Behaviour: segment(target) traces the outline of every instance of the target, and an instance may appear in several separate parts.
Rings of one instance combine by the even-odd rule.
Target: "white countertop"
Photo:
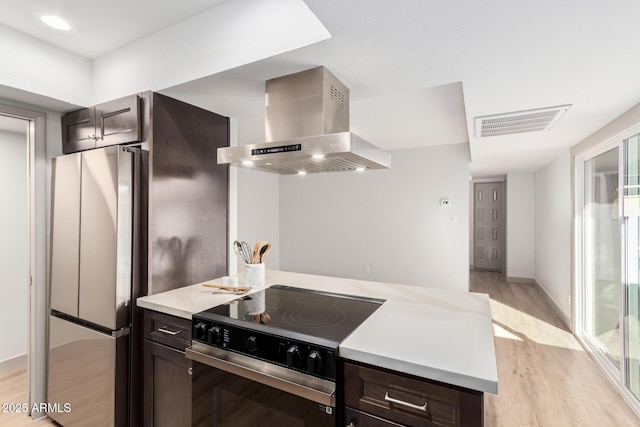
[[[385,299],[385,303],[339,345],[339,355],[344,358],[484,392],[497,393],[497,371],[489,299],[485,294],[467,293],[442,289],[391,284],[278,271],[267,270],[266,277],[267,286],[275,284]],[[155,295],[138,298],[138,306],[176,316],[190,319],[192,314],[228,302],[238,296],[231,294],[216,293],[198,284]],[[204,283],[222,284],[222,279],[214,279]],[[239,279],[241,287],[243,278],[241,273]]]

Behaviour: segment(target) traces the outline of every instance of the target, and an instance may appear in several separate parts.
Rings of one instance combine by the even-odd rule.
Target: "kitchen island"
[[[381,299],[386,300],[380,307],[339,345],[338,354],[341,358],[367,367],[373,367],[481,393],[497,393],[497,371],[489,299],[487,295],[421,287],[267,270],[266,279],[267,286],[278,284],[301,288]],[[185,319],[190,319],[193,314],[235,299],[237,295],[213,292],[201,284],[197,284],[155,295],[138,298],[138,306]],[[217,278],[206,283],[222,284],[222,278]],[[239,274],[239,285],[243,286],[243,276]]]

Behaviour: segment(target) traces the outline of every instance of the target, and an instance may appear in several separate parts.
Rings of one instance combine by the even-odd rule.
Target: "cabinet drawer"
[[[404,425],[419,426],[483,426],[483,393],[409,376],[365,365],[360,365],[344,362],[344,396],[345,406]]]
[[[145,310],[144,315],[144,338],[183,351],[187,347],[191,345],[191,321],[189,320],[149,310]]]

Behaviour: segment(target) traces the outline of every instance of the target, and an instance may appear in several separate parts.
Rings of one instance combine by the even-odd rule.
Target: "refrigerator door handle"
[[[112,337],[117,339],[118,338],[129,335],[130,333],[131,332],[129,327],[125,328],[123,328],[119,330],[113,331],[111,334]]]

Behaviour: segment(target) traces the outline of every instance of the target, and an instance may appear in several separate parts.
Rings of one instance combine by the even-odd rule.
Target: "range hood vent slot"
[[[475,117],[475,136],[483,138],[487,137],[518,134],[523,133],[550,130],[571,106],[571,104],[565,105],[521,111],[492,115]]]
[[[218,163],[245,167],[284,175],[376,169],[386,169],[390,167],[390,155],[349,131],[349,89],[324,67],[319,67],[289,75],[272,79],[265,82],[265,142],[258,144],[218,148]]]
[[[333,85],[330,85],[330,99],[336,103],[340,108],[345,108],[345,95]]]

